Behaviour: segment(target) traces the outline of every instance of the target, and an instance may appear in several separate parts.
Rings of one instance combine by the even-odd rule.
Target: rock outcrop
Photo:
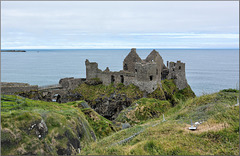
[[[114,120],[120,112],[122,110],[126,108],[127,107],[129,107],[133,100],[133,99],[128,98],[125,94],[118,94],[114,93],[109,96],[110,97],[105,97],[103,96],[95,100],[95,104],[90,106],[95,110],[95,111],[104,117],[110,120]]]

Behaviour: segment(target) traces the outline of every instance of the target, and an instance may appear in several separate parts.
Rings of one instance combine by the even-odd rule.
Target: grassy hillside
[[[89,108],[85,108],[80,110],[84,113],[87,120],[90,125],[93,129],[97,137],[98,138],[102,138],[107,136],[114,132],[115,132],[121,129],[120,127],[116,127],[113,123],[100,115],[93,110],[94,109]]]
[[[79,93],[83,96],[83,100],[88,101],[93,105],[96,103],[96,99],[107,97],[114,93],[117,94],[123,95],[132,100],[133,101],[139,99],[143,97],[143,93],[139,88],[132,84],[127,86],[126,86],[121,83],[115,86],[113,84],[106,86],[102,84],[94,85],[89,85],[84,83],[77,87],[74,91],[74,93]],[[190,86],[188,86],[185,88],[181,90],[178,89],[174,83],[174,80],[170,80],[166,79],[161,81],[162,87],[158,86],[158,87],[154,92],[147,95],[148,98],[153,98],[161,100],[168,100],[173,105],[177,104],[180,100],[185,100],[189,98],[195,97],[195,95]]]
[[[164,100],[161,101],[156,99],[150,98],[143,98],[136,101],[129,107],[122,111],[121,112],[116,119],[116,121],[123,122],[127,122],[133,125],[141,122],[145,122],[147,120],[152,118],[156,118],[160,116],[163,112],[170,108],[171,104],[168,101]]]
[[[99,134],[106,136],[113,132],[115,132],[117,128],[109,121],[99,116],[97,113],[90,109],[89,110],[96,120],[93,125],[91,115],[86,115],[87,109],[80,106],[83,101],[70,102],[64,104],[60,104],[52,102],[37,101],[23,98],[16,96],[5,96],[7,95],[1,97],[1,141],[2,147],[0,152],[4,155],[30,154],[51,155],[75,154],[79,153],[79,150],[90,143],[99,138]],[[100,126],[100,129],[95,128]]]
[[[185,88],[181,90],[179,90],[172,79],[170,80],[166,79],[161,81],[162,87],[158,86],[158,88],[153,92],[149,94],[148,95],[149,98],[153,98],[161,100],[168,100],[172,105],[173,106],[179,103],[180,100],[187,100],[189,98],[194,98],[196,96],[189,85]]]
[[[122,83],[121,85],[121,83],[116,86],[113,85],[113,84],[106,86],[102,84],[96,85],[89,85],[84,83],[74,90],[74,93],[79,93],[84,96],[84,100],[89,101],[92,103],[90,104],[95,104],[95,100],[99,98],[109,97],[110,95],[114,93],[117,94],[124,94],[129,98],[135,99],[143,96],[143,94],[139,89],[139,88],[133,85],[124,86]]]
[[[162,117],[148,120],[145,123],[134,126],[128,129],[122,130],[100,140],[86,147],[82,150],[81,154],[86,155],[98,155],[96,154],[108,155],[182,155],[239,155],[239,106],[234,106],[236,103],[239,96],[239,91],[235,90],[224,90],[217,93],[189,99],[185,101],[179,101],[178,105],[164,112],[167,121],[162,122]],[[190,118],[195,122],[203,122],[198,127],[196,131],[191,131],[187,129],[190,127]],[[143,132],[124,144],[115,144],[120,141],[127,138],[141,131]]]
[[[239,107],[234,106],[239,96],[239,91],[232,89],[224,90],[217,93],[195,97],[190,87],[178,91],[170,79],[162,83],[162,89],[152,93],[149,98],[142,98],[134,101],[130,107],[124,109],[119,115],[116,122],[110,121],[96,113],[93,109],[87,108],[87,104],[83,101],[78,101],[61,104],[52,102],[47,102],[32,100],[15,96],[1,96],[1,141],[2,147],[0,152],[4,155],[21,155],[25,154],[32,155],[36,154],[41,155],[58,155],[69,154],[74,155],[78,154],[87,155],[155,155],[208,155],[212,154],[219,155],[239,155]],[[118,92],[118,94],[126,94],[134,99],[137,96],[142,96],[138,89],[133,86],[126,87],[119,84],[115,90],[113,86],[84,86],[84,83],[81,90],[88,99],[94,99],[103,94],[108,95]],[[196,131],[189,131],[190,123],[191,118],[195,122],[203,122],[199,126]],[[122,130],[120,122],[127,122],[132,123],[132,127]],[[162,114],[164,113],[166,121],[162,122]],[[99,87],[98,91],[95,87]],[[164,96],[165,98],[159,101]]]

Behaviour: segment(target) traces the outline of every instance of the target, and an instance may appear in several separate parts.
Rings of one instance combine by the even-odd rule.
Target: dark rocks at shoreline
[[[1,52],[27,52],[24,50],[1,50]]]

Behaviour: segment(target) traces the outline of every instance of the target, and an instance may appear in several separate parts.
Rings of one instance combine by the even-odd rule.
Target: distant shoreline
[[[27,52],[24,50],[1,50],[1,52]]]
[[[149,50],[153,49],[158,50],[239,50],[239,48],[136,48],[139,50]],[[130,50],[127,48],[88,48],[72,49],[64,49],[66,48],[58,49],[46,49],[42,48],[44,49],[31,49],[19,50],[22,51],[30,51],[45,50]],[[9,50],[0,50],[3,51],[11,51]]]

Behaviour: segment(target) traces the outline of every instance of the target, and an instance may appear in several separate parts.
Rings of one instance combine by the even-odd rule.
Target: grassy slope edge
[[[84,101],[68,102],[70,103],[61,104],[50,102],[39,101],[27,99],[16,96],[7,96],[5,95],[1,97],[1,141],[2,145],[1,152],[4,155],[14,155],[31,154],[29,155],[41,154],[50,155],[75,154],[79,153],[78,149],[82,148],[97,138],[98,139],[99,134],[106,136],[117,130],[111,122],[104,118],[99,117],[97,113],[92,110],[91,111],[94,115],[91,116],[85,113],[86,109],[83,112],[80,104]],[[40,132],[44,130],[38,127],[42,121],[46,124],[47,130],[46,134]],[[93,118],[98,120],[94,122],[95,128],[92,122]]]
[[[81,154],[86,155],[99,155],[97,154],[106,155],[213,155],[239,155],[239,107],[235,106],[239,92],[235,90],[224,90],[217,93],[197,97],[184,101],[180,101],[178,105],[165,112],[165,117],[167,121],[160,124],[154,127],[150,126],[156,123],[162,121],[162,117],[149,120],[143,124],[137,125],[128,129],[120,131],[98,141],[83,149]],[[145,131],[134,138],[130,141],[121,145],[110,146],[115,143],[136,133],[143,129],[143,127],[147,127]],[[203,122],[196,131],[189,131],[187,127],[190,127],[190,119]]]

